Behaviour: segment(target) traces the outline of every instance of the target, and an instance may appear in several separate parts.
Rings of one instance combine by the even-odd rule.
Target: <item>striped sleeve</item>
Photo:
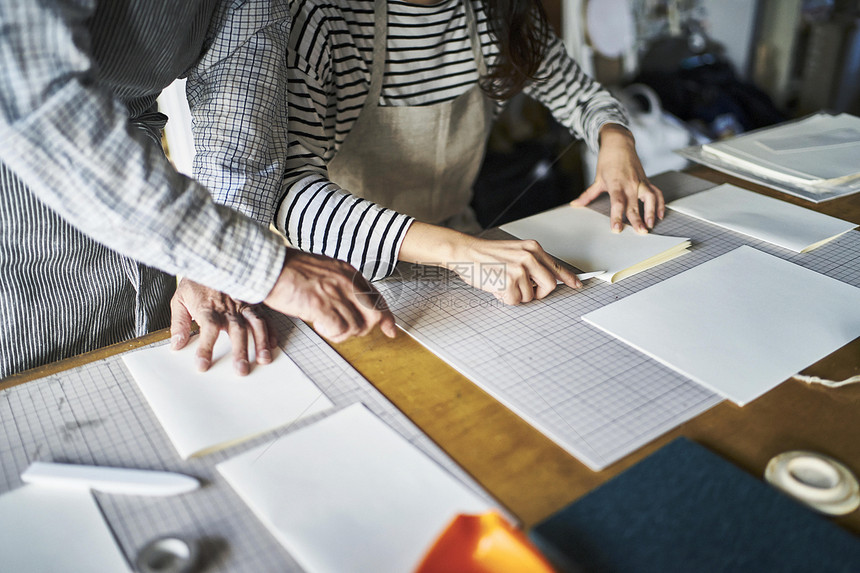
[[[358,116],[363,98],[358,105],[352,105],[346,91],[332,88],[331,57],[323,50],[329,43],[318,38],[306,44],[311,47],[306,56],[295,48],[308,35],[324,33],[325,24],[313,26],[301,26],[293,31],[288,59],[288,99],[289,105],[288,150],[284,182],[286,191],[276,216],[276,226],[293,246],[303,250],[326,255],[347,261],[371,280],[383,278],[392,272],[403,240],[412,218],[352,195],[328,179],[326,165],[334,153],[335,144],[329,133],[335,131],[335,118],[327,111],[347,108],[346,112]],[[338,75],[338,81],[350,81],[343,75]],[[366,87],[362,85],[361,93],[366,96]]]
[[[328,179],[326,167],[347,137],[361,111],[368,93],[373,45],[373,0],[293,0],[290,5],[293,22],[288,54],[288,83],[289,121],[285,195],[277,213],[277,226],[294,246],[347,260],[372,278],[381,278],[392,269],[411,219],[348,194]],[[424,106],[450,101],[467,91],[478,81],[478,71],[472,54],[463,1],[443,0],[430,6],[398,1],[389,1],[386,67],[380,100],[381,106]],[[601,86],[586,76],[566,53],[560,39],[552,35],[548,54],[539,73],[548,80],[528,86],[527,92],[549,107],[556,118],[576,135],[585,139],[592,149],[597,149],[600,127],[606,123],[628,124],[620,104]],[[491,67],[498,57],[498,48],[490,30],[482,0],[470,0],[475,4],[478,30],[485,59]]]
[[[568,55],[562,42],[555,34],[551,34],[548,53],[538,73],[538,78],[546,78],[529,84],[524,91],[545,105],[557,120],[579,137],[583,138],[592,151],[597,152],[599,145],[599,132],[601,127],[608,123],[617,123],[629,129],[629,121],[622,105],[603,87],[583,72],[579,65]]]

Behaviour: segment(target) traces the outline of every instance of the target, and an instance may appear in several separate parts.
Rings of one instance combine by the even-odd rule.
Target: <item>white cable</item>
[[[811,384],[819,384],[829,388],[836,388],[856,383],[860,383],[860,375],[853,376],[841,381],[834,381],[825,379],[815,376],[809,376],[798,374],[792,376],[797,380]]]

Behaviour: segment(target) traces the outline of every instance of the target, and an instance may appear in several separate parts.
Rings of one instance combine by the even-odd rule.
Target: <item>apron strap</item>
[[[487,72],[477,27],[477,20],[471,0],[464,0],[466,18],[466,22],[468,27],[473,55],[476,63],[479,78],[485,77]]]
[[[366,102],[374,106],[378,106],[381,93],[385,66],[387,46],[387,23],[388,19],[387,8],[388,3],[387,0],[376,0],[374,3],[374,23],[373,56],[371,76],[371,83]]]
[[[386,58],[387,46],[387,29],[388,19],[387,0],[375,0],[374,5],[374,23],[373,56],[371,75],[371,82],[366,101],[377,107],[381,95]],[[487,72],[477,28],[477,20],[471,0],[464,0],[466,23],[469,30],[469,35],[473,54],[479,77],[485,77]]]

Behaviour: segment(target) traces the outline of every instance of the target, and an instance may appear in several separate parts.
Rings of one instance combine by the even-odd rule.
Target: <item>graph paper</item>
[[[178,534],[200,543],[204,562],[200,570],[224,572],[289,572],[302,570],[264,527],[213,467],[218,463],[251,448],[274,442],[279,436],[320,419],[323,413],[220,452],[186,461],[180,459],[124,365],[120,355],[0,392],[0,468],[0,494],[22,485],[19,475],[32,462],[38,460],[185,472],[202,480],[205,486],[190,494],[167,497],[122,496],[93,493],[125,556],[133,563],[137,551],[148,541],[161,535]],[[429,439],[306,325],[279,315],[275,319],[282,340],[292,359],[320,388],[339,409],[359,401],[426,454],[487,500],[489,496]]]
[[[581,320],[583,315],[745,244],[853,285],[860,286],[860,232],[853,231],[809,253],[798,254],[668,210],[655,231],[665,235],[690,237],[693,245],[689,253],[615,284],[588,280],[580,291],[561,286],[547,298],[514,307],[502,305],[490,294],[469,287],[452,274],[434,267],[400,266],[396,275],[376,284],[385,295],[402,328],[459,371],[595,471],[604,468],[667,431],[717,404],[722,398]],[[668,196],[683,196],[685,189],[670,189],[673,182],[685,186],[687,191],[708,187],[688,176],[662,178]],[[608,215],[608,200],[595,203],[594,209]],[[465,272],[481,272],[488,269],[471,269],[464,263]]]

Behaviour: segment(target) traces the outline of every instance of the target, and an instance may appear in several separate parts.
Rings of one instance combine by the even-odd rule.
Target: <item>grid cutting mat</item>
[[[591,468],[598,471],[721,401],[719,396],[581,320],[585,314],[746,244],[855,286],[860,286],[860,232],[853,231],[808,253],[800,254],[668,210],[656,233],[690,238],[693,246],[687,254],[613,284],[591,279],[579,292],[562,285],[546,298],[515,307],[502,305],[490,294],[469,287],[454,275],[435,267],[401,266],[398,274],[378,284],[398,320],[398,324],[424,345]],[[683,195],[714,185],[690,176],[669,173],[659,184],[668,195]],[[608,199],[595,203],[594,209],[608,215]],[[494,272],[490,267],[474,268],[464,265],[465,272]]]
[[[269,533],[215,469],[216,464],[240,452],[270,442],[285,434],[332,413],[326,412],[217,453],[185,461],[178,456],[121,359],[117,356],[0,392],[0,494],[22,485],[19,475],[32,462],[37,460],[173,471],[195,476],[203,481],[204,487],[189,494],[159,498],[153,497],[94,494],[118,543],[131,563],[145,542],[165,534],[178,534],[200,543],[206,571],[259,573],[263,571],[298,572],[302,570]],[[305,324],[279,315],[273,318],[290,357],[319,387],[339,409],[360,401],[408,440],[482,496],[491,498],[426,436]]]

